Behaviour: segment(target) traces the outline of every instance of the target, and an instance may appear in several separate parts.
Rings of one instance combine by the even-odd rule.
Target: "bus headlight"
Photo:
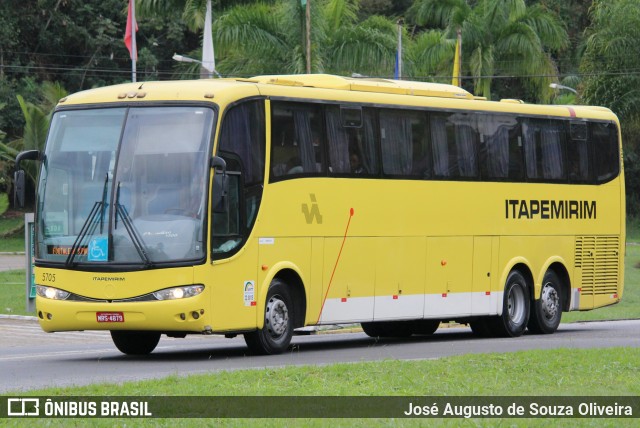
[[[200,294],[204,289],[204,285],[192,285],[190,286],[186,286],[169,288],[157,291],[153,293],[154,297],[158,300],[172,300],[186,298],[195,296]]]
[[[37,295],[44,298],[56,300],[64,300],[68,298],[71,293],[52,287],[37,285],[36,288]]]

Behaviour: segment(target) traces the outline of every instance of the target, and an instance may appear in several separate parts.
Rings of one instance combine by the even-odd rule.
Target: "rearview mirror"
[[[228,212],[228,180],[226,172],[226,162],[221,157],[215,156],[211,158],[211,167],[215,169],[215,174],[213,182],[213,188],[212,197],[214,198],[212,202],[213,211],[216,213],[224,213]],[[216,176],[221,175],[220,178]]]
[[[25,207],[24,206],[25,198],[25,175],[24,170],[19,170],[14,172],[14,206],[21,208]]]
[[[27,150],[19,153],[16,157],[15,163],[14,184],[14,205],[23,208],[25,201],[25,172],[20,167],[21,162],[24,160],[41,160],[41,152],[37,150]]]

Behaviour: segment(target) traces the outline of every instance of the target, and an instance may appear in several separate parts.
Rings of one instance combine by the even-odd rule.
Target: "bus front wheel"
[[[531,316],[528,325],[529,330],[533,333],[540,334],[549,334],[556,331],[561,320],[562,312],[562,296],[560,286],[560,281],[556,273],[550,270],[546,272],[544,276],[540,299],[533,301],[531,307]]]
[[[517,337],[522,335],[526,329],[530,314],[530,299],[526,280],[522,273],[517,270],[513,270],[509,275],[506,282],[503,300],[503,307],[502,314],[492,319],[492,324],[491,329],[495,336],[512,337]]]
[[[160,333],[151,332],[129,331],[111,331],[111,336],[114,343],[118,350],[127,355],[146,355],[151,353],[157,345],[160,339]]]
[[[288,288],[286,284],[278,279],[274,279],[271,284],[268,293],[265,307],[264,322],[263,328],[249,333],[244,334],[246,344],[253,353],[263,355],[278,354],[284,352],[288,347],[291,341],[293,330],[293,302]]]

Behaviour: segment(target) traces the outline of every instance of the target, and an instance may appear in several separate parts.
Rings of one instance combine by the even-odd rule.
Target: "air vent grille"
[[[582,274],[581,295],[596,295],[613,294],[617,293],[619,280],[619,236],[581,236],[576,238],[575,253],[575,267],[581,269]]]

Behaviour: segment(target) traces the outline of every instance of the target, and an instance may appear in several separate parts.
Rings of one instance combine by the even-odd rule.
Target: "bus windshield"
[[[78,264],[139,264],[147,267],[159,263],[202,259],[204,255],[204,217],[211,135],[215,114],[212,109],[201,107],[137,107],[58,111],[53,117],[39,183],[38,204],[37,258],[44,261],[64,263],[69,267]]]

